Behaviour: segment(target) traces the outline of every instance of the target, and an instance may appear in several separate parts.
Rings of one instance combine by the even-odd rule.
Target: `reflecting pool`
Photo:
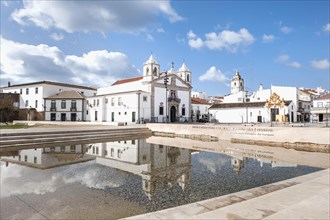
[[[83,144],[68,146],[58,146],[23,150],[1,153],[1,219],[107,219],[121,218],[195,202],[271,183],[321,170],[320,168],[282,161],[278,161],[265,155],[267,151],[248,157],[246,151],[235,151],[231,148],[220,152],[208,152],[197,149],[195,145],[179,147],[183,142],[173,145],[164,145],[164,141],[156,141],[152,139],[143,139],[91,144]]]

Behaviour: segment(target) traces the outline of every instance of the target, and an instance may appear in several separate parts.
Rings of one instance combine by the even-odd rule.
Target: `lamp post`
[[[248,109],[247,102],[248,92],[246,89],[245,93],[245,97],[244,101],[245,99],[246,111],[246,125],[248,122]]]
[[[165,90],[166,95],[165,104],[165,111],[166,117],[165,121],[167,124],[168,117],[167,102],[168,101],[167,98],[168,100],[167,95],[167,89],[168,79],[167,72],[165,72],[165,76],[164,80]]]

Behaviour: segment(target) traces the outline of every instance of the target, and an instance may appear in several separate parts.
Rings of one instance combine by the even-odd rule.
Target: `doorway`
[[[323,114],[319,114],[319,122],[323,122]]]
[[[172,106],[170,109],[170,120],[171,122],[175,122],[176,120],[176,110],[175,106]]]
[[[55,121],[56,119],[56,113],[51,113],[51,121]]]
[[[65,113],[61,113],[61,121],[66,121],[66,114]]]
[[[71,113],[71,121],[76,121],[76,117],[77,117],[76,113]]]

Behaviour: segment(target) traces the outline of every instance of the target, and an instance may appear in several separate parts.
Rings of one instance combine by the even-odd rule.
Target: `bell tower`
[[[191,84],[192,79],[191,78],[191,72],[187,67],[185,64],[184,62],[178,72],[178,76],[184,81],[189,84]]]
[[[143,66],[143,77],[150,77],[150,79],[157,78],[159,77],[160,71],[160,66],[156,60],[154,58],[152,54],[151,55],[148,60],[147,60]]]
[[[240,75],[238,71],[237,70],[234,76],[231,81],[231,94],[238,93],[236,92],[244,91],[244,80]]]

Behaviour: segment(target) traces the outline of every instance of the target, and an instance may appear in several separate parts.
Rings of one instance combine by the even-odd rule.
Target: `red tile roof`
[[[328,93],[326,94],[321,96],[314,100],[319,100],[330,99],[330,93]]]
[[[191,98],[192,103],[195,104],[208,104],[208,102],[206,100],[197,98]]]
[[[130,78],[121,80],[117,80],[116,82],[112,84],[112,86],[126,83],[137,81],[141,80],[143,78],[141,75],[140,77]]]

